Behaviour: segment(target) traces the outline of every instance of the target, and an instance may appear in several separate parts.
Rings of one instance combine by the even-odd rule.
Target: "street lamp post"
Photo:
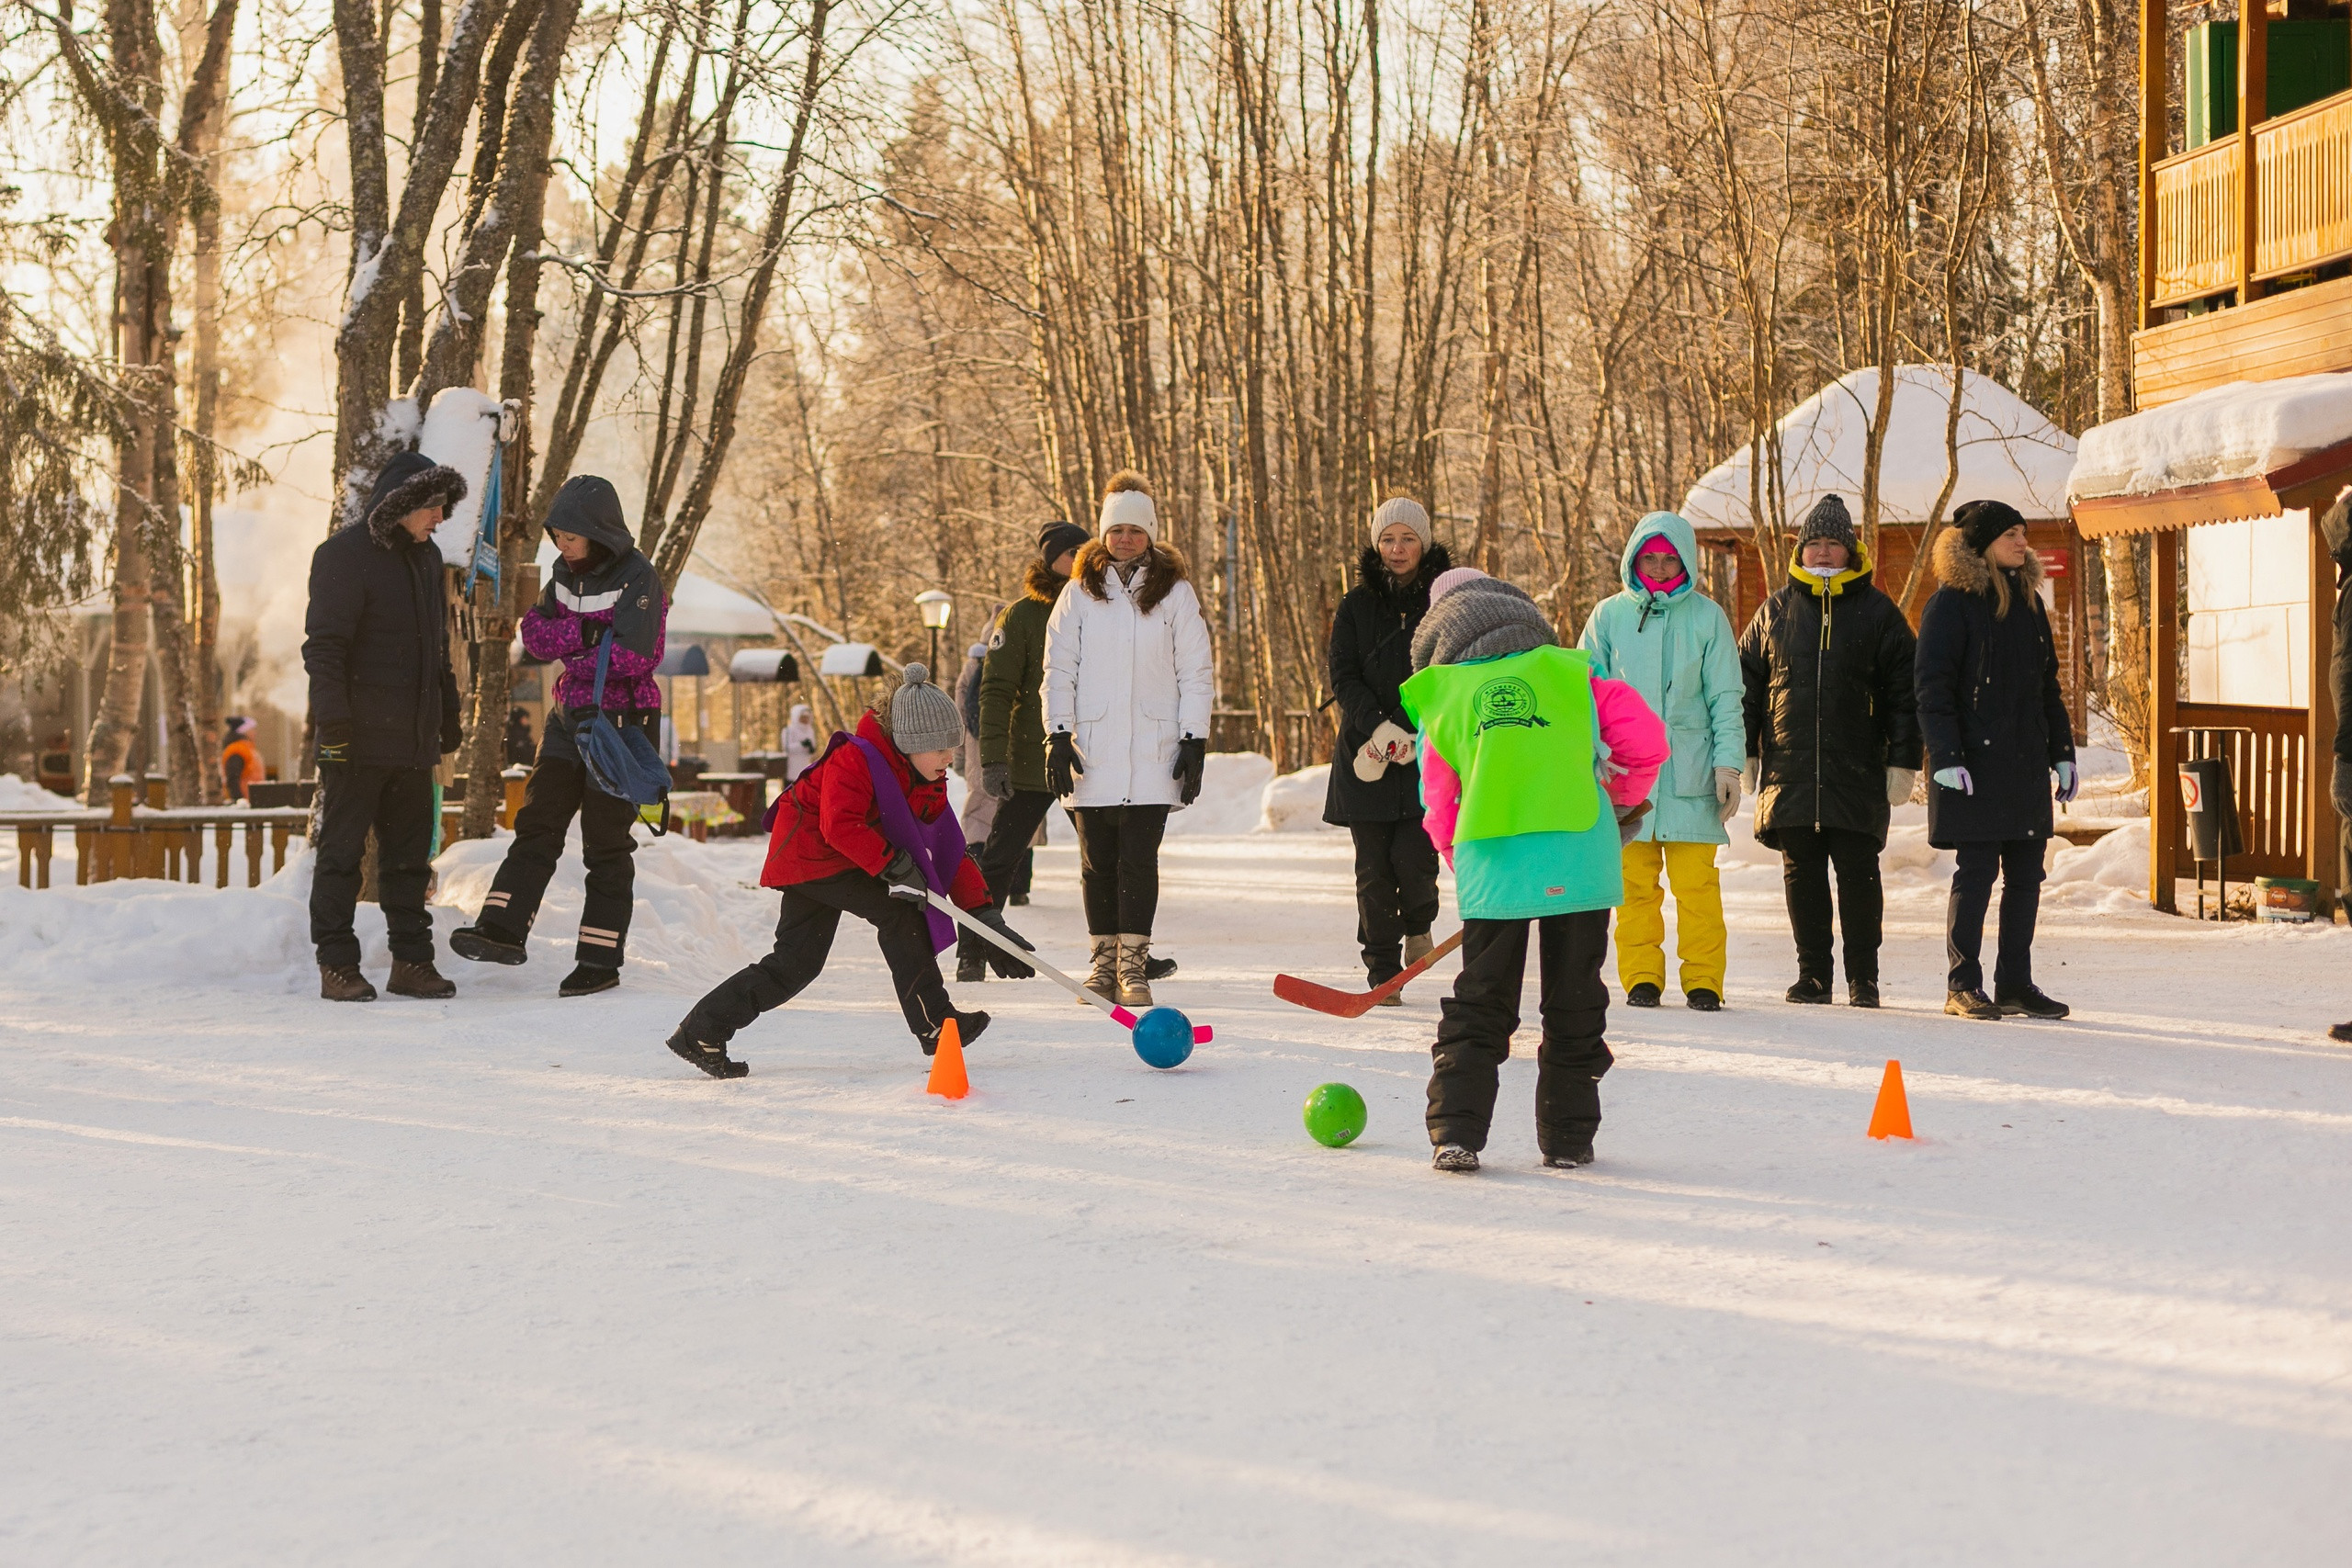
[[[939,682],[938,649],[941,633],[949,626],[953,609],[953,598],[944,591],[933,589],[917,595],[914,602],[920,612],[922,622],[930,633],[930,665],[934,682]]]

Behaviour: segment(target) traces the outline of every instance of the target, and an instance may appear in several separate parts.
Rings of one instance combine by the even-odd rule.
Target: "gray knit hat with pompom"
[[[1415,671],[1434,664],[1451,664],[1529,651],[1536,648],[1557,645],[1558,638],[1548,618],[1524,592],[1508,581],[1483,575],[1459,583],[1430,608],[1414,635],[1409,654]]]
[[[952,697],[932,682],[927,666],[912,661],[903,666],[902,683],[890,699],[889,726],[892,739],[901,752],[910,756],[920,752],[955,750],[964,739],[964,726]]]

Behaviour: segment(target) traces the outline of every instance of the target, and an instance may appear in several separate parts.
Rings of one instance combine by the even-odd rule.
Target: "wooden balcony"
[[[2156,213],[2154,234],[2155,284],[2152,305],[2159,309],[2182,305],[2235,287],[2238,278],[2242,199],[2239,144],[2233,140],[2217,141],[2163,161],[2154,166]]]
[[[2155,202],[2153,309],[2169,308],[2234,291],[2244,276],[2266,283],[2352,257],[2352,91],[2258,125],[2252,137],[2256,171],[2256,230],[2252,257],[2243,257],[2242,141],[2221,140],[2153,165]]]

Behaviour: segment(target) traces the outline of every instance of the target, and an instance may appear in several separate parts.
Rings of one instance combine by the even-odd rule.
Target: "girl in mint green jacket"
[[[1474,1172],[1488,1135],[1501,1064],[1517,1026],[1531,923],[1541,943],[1543,1032],[1537,1089],[1537,1140],[1546,1166],[1567,1168],[1589,1163],[1600,1114],[1598,1082],[1612,1060],[1602,1035],[1609,995],[1600,976],[1611,908],[1622,899],[1620,817],[1637,820],[1666,750],[1664,728],[1629,685],[1596,677],[1588,655],[1559,649],[1547,618],[1520,590],[1466,568],[1442,575],[1411,649],[1415,671],[1399,697],[1419,732],[1426,829],[1456,872],[1458,906],[1464,923],[1462,973],[1443,1007],[1429,1091],[1428,1125],[1439,1170]]]

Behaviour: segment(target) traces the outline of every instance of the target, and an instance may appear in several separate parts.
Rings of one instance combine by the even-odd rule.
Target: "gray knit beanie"
[[[1451,664],[1528,651],[1540,647],[1557,646],[1557,637],[1548,618],[1522,590],[1499,579],[1482,577],[1462,582],[1429,609],[1413,637],[1410,659],[1415,671],[1435,664]]]
[[[1433,536],[1430,516],[1425,508],[1415,500],[1399,496],[1385,500],[1375,511],[1371,525],[1372,542],[1376,546],[1383,533],[1391,525],[1402,524],[1413,530],[1424,552],[1431,546]]]
[[[965,728],[952,698],[931,682],[927,666],[912,661],[903,667],[902,683],[890,699],[889,726],[893,741],[903,754],[911,756],[919,752],[953,750],[962,743]]]

